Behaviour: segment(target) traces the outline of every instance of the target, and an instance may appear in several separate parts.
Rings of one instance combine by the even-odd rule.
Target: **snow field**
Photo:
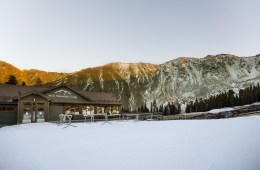
[[[114,121],[102,125],[103,122],[87,123],[74,123],[75,127],[70,127],[64,128],[65,125],[60,126],[50,123],[26,124],[5,127],[0,129],[0,170],[19,169],[23,170],[37,169],[41,170],[50,169],[89,169],[93,170],[110,169],[116,170],[129,169],[153,169],[186,170],[190,169],[205,170],[214,169],[243,170],[247,169],[254,170],[260,170],[260,116],[213,120],[189,120],[167,121]]]

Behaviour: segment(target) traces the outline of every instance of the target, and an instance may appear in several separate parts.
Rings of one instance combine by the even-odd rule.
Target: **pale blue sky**
[[[0,59],[10,63],[22,69],[36,68],[48,71],[76,71],[88,67],[98,66],[111,62],[146,62],[158,64],[181,56],[196,57],[203,57],[209,54],[231,53],[240,56],[250,56],[260,53],[260,0],[254,0],[83,0],[0,0]]]

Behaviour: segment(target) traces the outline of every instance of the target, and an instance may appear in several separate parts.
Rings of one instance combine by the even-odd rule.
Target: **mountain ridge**
[[[158,104],[173,102],[185,102],[199,98],[206,98],[212,95],[220,93],[229,89],[235,90],[260,83],[260,55],[245,57],[240,57],[228,54],[221,54],[217,55],[208,55],[203,58],[198,58],[182,57],[165,62],[161,64],[141,63],[130,63],[114,62],[106,64],[102,66],[87,68],[62,76],[54,78],[50,82],[46,82],[45,86],[55,86],[63,84],[76,88],[88,91],[105,92],[109,92],[121,96],[122,103],[127,107],[133,110],[145,103],[149,104],[152,100],[157,100]],[[35,75],[37,73],[31,73],[31,75]],[[46,72],[44,76],[48,76]]]
[[[18,83],[19,84],[26,83],[26,85],[34,85],[38,82],[36,82],[39,78],[42,82],[43,83],[48,83],[62,78],[70,74],[66,73],[52,72],[49,72],[36,69],[24,69],[22,70],[4,61],[1,61],[0,59],[0,83],[5,83],[8,79],[9,76],[12,75],[16,76]]]
[[[65,84],[88,91],[97,91],[112,92],[120,96],[125,106],[130,108],[135,109],[146,102],[148,104],[155,99],[158,103],[179,102],[186,102],[190,100],[195,100],[195,98],[204,98],[231,89],[238,89],[259,83],[260,67],[259,55],[248,57],[238,57],[234,55],[224,54],[218,55],[209,55],[203,58],[191,58],[183,57],[171,60],[164,63],[156,65],[148,64],[141,64],[141,67],[136,67],[135,63],[130,67],[122,67],[125,69],[120,68],[111,72],[107,72],[102,69],[95,73],[98,78],[94,79],[86,73],[83,77],[80,72],[72,75],[70,79],[55,81],[53,85]],[[132,70],[133,68],[138,70],[138,75]],[[104,74],[108,74],[112,78],[108,79]],[[116,78],[118,74],[122,78]],[[135,76],[128,76],[132,74]]]

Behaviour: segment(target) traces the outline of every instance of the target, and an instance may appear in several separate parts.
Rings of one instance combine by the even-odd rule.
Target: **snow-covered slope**
[[[55,170],[59,169],[66,170],[83,170],[87,169],[94,170],[122,170],[126,169],[143,170],[207,170],[260,170],[260,116],[253,116],[251,117],[246,117],[212,120],[189,120],[167,121],[114,121],[102,125],[103,122],[89,123],[74,123],[75,127],[58,126],[52,123],[26,124],[0,128],[0,170]]]
[[[196,98],[204,98],[210,95],[231,89],[238,89],[260,83],[260,56],[244,57],[238,57],[233,55],[221,54],[222,55],[211,56],[207,56],[204,58],[180,58],[169,61],[160,65],[149,64],[145,63],[134,64],[130,63],[113,63],[99,67],[85,69],[75,73],[61,80],[55,81],[52,85],[66,84],[70,86],[90,91],[100,91],[111,92],[120,96],[124,105],[132,109],[135,109],[146,102],[149,106],[151,101],[155,100],[159,103],[193,100]]]

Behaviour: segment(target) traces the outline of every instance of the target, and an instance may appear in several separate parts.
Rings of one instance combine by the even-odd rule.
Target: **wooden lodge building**
[[[113,114],[114,113],[119,113],[121,105],[122,105],[119,99],[114,95],[109,93],[93,92],[88,92],[71,88],[67,86],[58,86],[49,88],[45,87],[21,86],[4,84],[0,84],[0,125],[3,124],[8,125],[12,124],[29,123],[40,122],[59,121],[59,114],[71,114],[77,117],[83,117],[83,114],[92,114],[105,113],[109,112]]]

